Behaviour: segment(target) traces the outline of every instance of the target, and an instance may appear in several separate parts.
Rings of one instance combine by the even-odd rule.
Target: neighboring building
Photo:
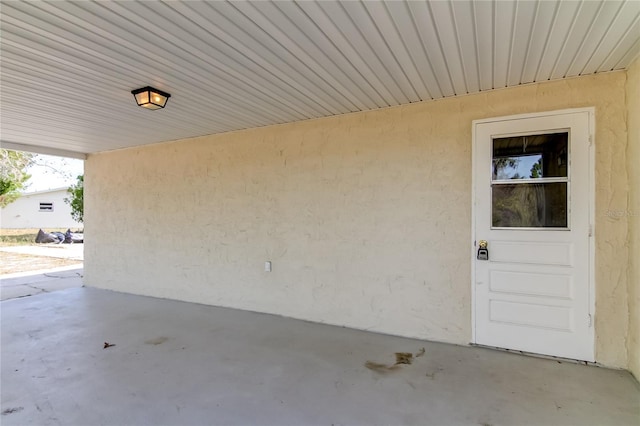
[[[83,225],[72,218],[71,213],[71,207],[63,199],[69,196],[66,187],[34,192],[24,194],[18,199],[4,208],[0,209],[0,226],[3,228],[17,229],[22,228],[72,228],[74,229],[81,228]]]

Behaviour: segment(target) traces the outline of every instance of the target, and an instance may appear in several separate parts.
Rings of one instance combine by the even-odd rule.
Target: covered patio
[[[640,2],[634,1],[444,1],[24,1],[2,2],[1,147],[84,159],[84,287],[2,302],[2,423],[11,424],[635,424],[639,420],[640,334],[640,41]],[[412,364],[395,365],[395,353],[411,353]]]

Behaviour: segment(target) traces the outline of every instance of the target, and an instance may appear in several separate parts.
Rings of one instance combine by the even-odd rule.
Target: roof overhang
[[[387,107],[575,76],[625,69],[640,52],[640,1],[459,1],[379,1],[357,2],[317,1],[259,2],[159,1],[43,2],[23,1],[3,2],[1,20],[2,78],[2,147],[80,158],[85,154],[178,139]],[[130,91],[148,84],[173,95],[164,109],[150,112],[137,106]]]

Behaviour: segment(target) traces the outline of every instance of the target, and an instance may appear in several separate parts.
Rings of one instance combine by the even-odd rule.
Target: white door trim
[[[476,264],[474,260],[476,255],[476,248],[474,244],[476,233],[476,193],[477,189],[476,172],[477,141],[476,130],[479,124],[541,117],[584,112],[588,113],[589,121],[589,147],[588,151],[589,161],[588,168],[589,174],[588,193],[589,211],[589,261],[589,312],[591,320],[590,337],[595,349],[595,228],[595,107],[567,109],[514,115],[476,120],[472,120],[472,189],[471,193],[472,201],[472,219],[470,249],[469,255],[471,260],[471,286],[472,294],[471,305],[472,335],[471,344],[477,343],[476,334]]]

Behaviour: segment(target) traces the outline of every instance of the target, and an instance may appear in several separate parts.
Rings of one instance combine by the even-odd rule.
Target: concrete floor
[[[82,287],[83,268],[76,266],[65,267],[57,268],[44,271],[36,271],[0,276],[0,299],[2,301],[56,291],[71,288]]]
[[[88,288],[75,288],[2,302],[1,403],[3,425],[152,425],[366,425],[370,424],[413,425],[534,425],[638,425],[640,421],[640,386],[627,372],[522,356],[488,349],[449,345],[389,336],[228,309],[130,295]],[[426,353],[412,364],[382,373],[365,368],[365,361],[394,363],[394,352],[418,352],[423,346]],[[104,349],[105,341],[116,345]]]
[[[82,287],[83,265],[80,263],[75,265],[0,275],[0,301],[35,295],[69,288]],[[84,244],[32,244],[34,245],[0,247],[0,252],[15,253],[46,258],[56,258],[83,261]]]

